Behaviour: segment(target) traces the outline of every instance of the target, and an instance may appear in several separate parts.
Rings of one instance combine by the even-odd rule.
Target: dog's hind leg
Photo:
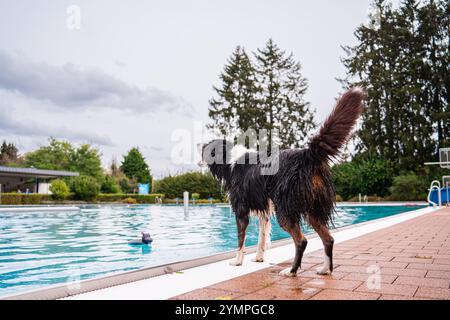
[[[323,275],[327,274],[331,274],[333,270],[333,250],[334,240],[329,231],[328,226],[320,222],[312,216],[310,214],[308,217],[308,221],[311,226],[317,233],[321,239],[323,243],[324,247],[324,265],[316,271],[318,274]]]
[[[246,230],[249,223],[249,214],[238,214],[237,213],[236,218],[238,233],[238,249],[236,257],[234,260],[230,261],[230,265],[234,266],[238,266],[242,265],[245,253],[244,252],[245,246],[245,242]]]
[[[270,236],[271,226],[270,218],[263,215],[259,217],[259,236],[258,241],[257,252],[255,258],[251,260],[257,262],[263,262],[264,260],[264,254],[270,240]]]
[[[292,277],[295,277],[299,268],[301,267],[301,263],[304,251],[307,245],[307,241],[306,237],[302,233],[300,227],[298,223],[290,223],[287,225],[282,225],[283,229],[289,232],[294,241],[295,247],[295,255],[293,263],[291,268],[284,269],[280,273],[280,275]]]

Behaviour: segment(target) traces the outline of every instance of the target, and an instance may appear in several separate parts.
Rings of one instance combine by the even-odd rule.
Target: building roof
[[[68,177],[79,176],[78,172],[63,171],[55,170],[47,170],[31,168],[26,168],[10,167],[0,166],[0,176],[11,176],[34,177],[50,178],[57,177]]]

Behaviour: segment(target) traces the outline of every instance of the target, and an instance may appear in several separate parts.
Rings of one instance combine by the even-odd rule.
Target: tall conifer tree
[[[450,117],[448,102],[449,76],[448,68],[449,62],[449,51],[448,3],[438,0],[403,0],[395,10],[387,0],[375,0],[369,18],[369,22],[358,27],[355,32],[358,45],[351,47],[344,47],[347,56],[342,60],[347,69],[347,76],[343,82],[344,86],[359,84],[366,88],[368,94],[367,107],[363,115],[363,124],[359,134],[358,152],[374,154],[392,161],[400,171],[418,170],[423,163],[436,155],[438,148],[448,145],[450,140],[448,136]]]
[[[255,70],[244,48],[238,46],[235,50],[225,66],[223,71],[220,76],[221,83],[221,87],[214,87],[217,97],[210,99],[209,117],[213,120],[213,124],[208,125],[209,128],[218,130],[223,135],[235,135],[242,131],[249,129],[258,130],[260,125],[264,120],[257,99],[257,93],[259,89],[257,84]]]
[[[310,104],[304,100],[304,96],[308,87],[306,78],[302,76],[300,63],[295,61],[292,53],[288,55],[283,51],[279,49],[272,39],[269,39],[264,49],[258,49],[255,54],[258,81],[262,89],[259,98],[260,104],[266,115],[266,124],[265,128],[269,130],[274,129],[279,130],[281,147],[285,148],[302,146],[306,141],[307,135],[315,128],[314,117],[314,113],[310,108]]]
[[[269,133],[270,140],[270,130],[277,129],[279,133],[277,142],[284,148],[303,146],[306,137],[315,126],[314,121],[314,113],[311,109],[309,103],[305,101],[304,96],[307,90],[307,80],[301,75],[301,64],[295,61],[292,54],[287,55],[276,46],[270,38],[264,49],[258,49],[254,56],[254,63],[240,46],[236,48],[220,76],[221,82],[220,87],[214,87],[217,97],[210,100],[209,116],[214,122],[207,127],[214,129],[218,129],[222,135],[243,133],[248,129],[260,130],[265,128]]]

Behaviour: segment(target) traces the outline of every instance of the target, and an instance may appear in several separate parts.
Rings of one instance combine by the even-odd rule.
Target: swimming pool
[[[0,296],[8,295],[51,285],[93,278],[104,275],[205,256],[235,249],[237,240],[235,221],[230,209],[216,206],[191,206],[188,215],[184,215],[183,206],[155,205],[123,206],[85,206],[80,211],[60,212],[41,211],[37,212],[0,212]],[[334,225],[338,227],[367,221],[421,208],[425,206],[338,206]],[[127,242],[137,237],[141,230],[148,230],[155,241],[149,246],[130,246]],[[252,219],[247,234],[246,246],[257,244],[257,219]],[[288,236],[274,220],[272,236],[272,240],[287,238]],[[305,228],[306,233],[312,231]]]

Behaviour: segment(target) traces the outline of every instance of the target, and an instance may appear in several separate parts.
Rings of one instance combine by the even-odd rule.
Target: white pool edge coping
[[[56,212],[65,211],[79,211],[81,207],[73,206],[19,206],[15,207],[0,207],[0,212],[12,213],[21,212],[51,212],[58,211]]]
[[[246,254],[243,266],[238,267],[230,266],[228,259],[187,269],[182,272],[172,273],[102,289],[70,296],[62,299],[79,300],[164,300],[193,290],[198,289],[264,269],[293,258],[294,254],[293,243],[268,250],[266,254],[266,261],[262,263],[250,262],[256,253]],[[407,221],[437,210],[441,208],[426,207],[424,208],[370,221],[333,230],[332,234],[336,244]],[[322,249],[322,243],[318,237],[310,236],[305,254]]]

